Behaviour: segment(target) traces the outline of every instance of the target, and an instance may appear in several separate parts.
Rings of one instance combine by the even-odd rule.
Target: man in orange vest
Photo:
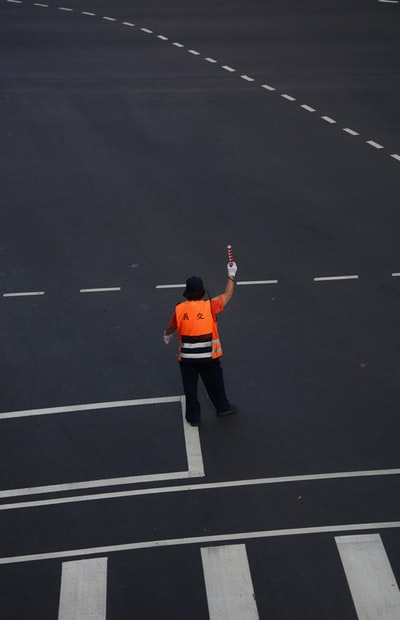
[[[228,401],[226,396],[222,368],[220,361],[222,350],[217,328],[217,314],[221,312],[233,296],[235,276],[237,269],[236,262],[227,264],[228,277],[225,292],[215,298],[204,300],[205,291],[201,277],[191,276],[186,282],[186,288],[183,295],[187,300],[178,304],[173,312],[169,323],[164,333],[164,341],[167,345],[171,341],[174,330],[178,330],[178,357],[186,400],[186,419],[192,426],[198,426],[200,419],[200,405],[197,392],[198,380],[200,376],[211,400],[215,407],[217,416],[223,416],[235,413],[238,409]]]

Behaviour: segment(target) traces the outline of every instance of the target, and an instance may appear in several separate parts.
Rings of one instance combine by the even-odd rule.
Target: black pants
[[[222,366],[219,358],[205,361],[184,361],[180,362],[180,368],[182,376],[184,391],[186,399],[186,419],[190,422],[197,422],[200,417],[200,404],[198,400],[198,378],[201,377],[210,399],[214,405],[217,411],[223,411],[230,408],[230,404],[227,398],[225,391]]]

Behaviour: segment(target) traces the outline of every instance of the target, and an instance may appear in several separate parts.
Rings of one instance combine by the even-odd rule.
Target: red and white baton
[[[232,266],[234,261],[233,260],[233,256],[232,247],[231,245],[227,245],[227,249],[228,257],[229,266]]]

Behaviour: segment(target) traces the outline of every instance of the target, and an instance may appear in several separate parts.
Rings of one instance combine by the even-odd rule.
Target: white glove
[[[168,345],[172,339],[173,337],[173,333],[172,333],[168,335],[167,336],[166,331],[164,331],[163,338],[166,345]]]
[[[232,262],[232,264],[227,263],[227,268],[228,276],[235,276],[237,271],[237,266],[235,262]]]

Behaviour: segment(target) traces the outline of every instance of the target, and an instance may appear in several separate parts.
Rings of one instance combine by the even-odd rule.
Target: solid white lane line
[[[322,119],[331,124],[335,124],[336,122],[337,121],[328,116],[321,116]]]
[[[398,154],[391,154],[390,156],[398,161],[400,161],[400,155]]]
[[[62,413],[71,413],[83,411],[100,410],[104,409],[125,407],[147,405],[180,402],[182,402],[182,396],[168,396],[166,397],[161,397],[113,401],[100,402],[96,403],[61,406],[46,408],[41,408],[29,410],[24,410],[0,413],[0,419],[6,419],[24,417],[29,417],[45,415],[52,415]]]
[[[292,102],[297,100],[295,98],[287,94],[282,94],[281,97],[287,100]]]
[[[370,141],[366,141],[366,143],[373,147],[377,149],[383,149],[384,147],[384,146],[372,140],[368,140]]]
[[[198,427],[191,426],[185,419],[186,407],[185,398],[183,395],[181,398],[183,425],[184,433],[188,466],[189,477],[205,477],[204,465],[202,455],[199,432]]]
[[[210,620],[255,620],[259,618],[245,544],[230,545],[207,547],[201,548],[201,554],[206,590]]]
[[[315,112],[316,110],[308,105],[306,104],[302,104],[300,107],[309,112]]]
[[[9,293],[5,293],[4,292],[3,297],[14,297],[39,296],[43,296],[45,293],[45,291],[32,291],[30,292],[21,292]]]
[[[353,275],[332,276],[316,277],[314,279],[315,282],[321,281],[325,281],[346,280],[352,280],[357,279],[360,277],[359,276],[355,274]]]
[[[62,570],[60,596],[59,603],[58,620],[106,620],[107,578],[107,557],[103,557],[94,559],[64,562],[62,565]]]
[[[253,281],[239,281],[235,284],[240,285],[256,285],[273,284],[277,284],[278,282],[278,280],[255,280]]]
[[[222,68],[227,71],[230,72],[234,72],[237,70],[233,68],[232,67],[227,65],[223,65]]]
[[[349,128],[344,128],[341,130],[353,136],[358,136],[359,134],[359,133]]]
[[[80,293],[89,293],[108,292],[116,292],[121,291],[121,287],[107,287],[105,288],[95,288],[85,289],[87,288],[80,289]]]
[[[254,82],[255,80],[255,79],[245,74],[240,76],[241,78],[242,79],[249,82]]]
[[[6,504],[0,504],[0,511],[48,506],[53,505],[112,499],[117,499],[136,496],[185,492],[199,492],[217,489],[228,489],[263,485],[305,482],[312,482],[324,480],[338,480],[350,478],[357,478],[381,476],[400,475],[400,468],[391,470],[378,470],[347,472],[339,472],[320,474],[289,476],[270,478],[231,481],[208,483],[190,484],[177,486],[148,488],[114,492],[106,492],[94,494],[28,501]],[[186,478],[189,472],[176,472],[176,474],[157,475],[157,481],[165,479],[161,476],[168,476],[172,478]],[[26,489],[4,491],[0,491],[0,497],[10,496],[19,492],[21,496],[29,494],[30,488],[27,493],[21,493]],[[34,487],[36,493],[39,487]]]
[[[171,539],[145,541],[98,547],[84,548],[36,554],[5,557],[0,558],[0,565],[67,558],[74,557],[104,554],[142,549],[167,547],[185,545],[240,541],[256,539],[317,534],[335,533],[351,531],[362,531],[400,528],[400,520],[390,522],[378,522],[334,525],[261,531],[223,534]]]
[[[265,89],[269,91],[273,91],[277,90],[275,88],[271,86],[266,84],[262,84],[261,87],[261,88]]]
[[[400,592],[392,569],[379,534],[368,534],[364,535],[344,536],[335,537],[336,542],[359,620],[381,619],[386,620],[398,620],[400,616]]]

